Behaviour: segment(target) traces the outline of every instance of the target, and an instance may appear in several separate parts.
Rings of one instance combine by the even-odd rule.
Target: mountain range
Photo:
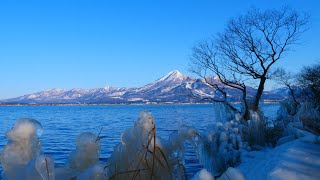
[[[31,94],[24,95],[19,97],[1,100],[0,101],[1,104],[119,104],[142,103],[195,103],[206,102],[208,98],[218,97],[219,95],[213,91],[211,87],[205,83],[203,79],[196,79],[186,75],[182,74],[175,69],[163,77],[153,82],[141,87],[135,88],[122,88],[107,86],[102,88],[86,89],[52,89]],[[286,98],[287,94],[285,89],[278,89],[271,91],[265,91],[262,98],[266,101],[279,101]],[[228,87],[224,87],[224,89],[228,95],[228,100],[233,101],[239,101],[241,97],[241,91]],[[247,96],[252,97],[255,95],[256,89],[247,86]],[[222,86],[221,82],[217,78],[213,77],[209,80]]]

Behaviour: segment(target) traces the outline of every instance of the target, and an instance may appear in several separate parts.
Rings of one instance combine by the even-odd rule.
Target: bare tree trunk
[[[246,98],[246,87],[243,92],[243,100],[244,106],[245,108],[243,117],[245,120],[249,120],[250,116],[249,110]]]
[[[289,84],[288,86],[287,84],[288,89],[289,88],[291,95],[293,99],[296,104],[299,104],[295,97],[294,91]]]
[[[256,94],[254,105],[253,104],[253,109],[254,111],[258,111],[259,107],[259,102],[262,95],[264,89],[264,85],[266,80],[266,77],[264,76],[262,76],[259,84],[258,90]]]

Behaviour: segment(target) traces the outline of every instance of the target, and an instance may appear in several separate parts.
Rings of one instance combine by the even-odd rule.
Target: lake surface
[[[151,112],[154,116],[157,127],[157,136],[167,139],[169,135],[183,124],[194,127],[201,133],[210,124],[216,121],[214,110],[215,106],[211,104],[196,104],[192,105],[123,105],[101,106],[0,106],[0,152],[7,142],[4,133],[14,125],[16,119],[21,118],[32,118],[37,120],[41,123],[45,130],[40,139],[42,144],[42,150],[44,154],[50,154],[54,159],[57,166],[63,166],[68,160],[69,154],[75,147],[75,142],[76,136],[83,132],[91,132],[97,134],[103,126],[102,136],[107,136],[101,142],[101,157],[103,161],[109,158],[114,146],[120,142],[120,134],[126,129],[132,127],[140,112],[146,110]],[[191,147],[186,147],[186,159],[187,171],[190,176],[201,168],[196,157],[194,152]],[[261,107],[269,118],[275,118],[277,109],[279,108],[279,104],[266,104]]]

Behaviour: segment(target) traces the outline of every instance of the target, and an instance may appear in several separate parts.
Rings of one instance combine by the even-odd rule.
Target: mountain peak
[[[173,86],[179,85],[183,83],[187,80],[190,79],[189,76],[185,75],[181,73],[177,70],[174,70],[170,72],[166,75],[153,83],[151,84],[156,84],[160,83],[161,85],[162,86],[166,84],[167,85],[175,85]]]
[[[177,70],[171,70],[173,71],[169,72],[169,74],[182,74]]]
[[[184,79],[188,76],[184,75],[177,70],[172,70],[174,71],[169,72],[167,75],[160,79],[166,79],[171,78],[169,79],[173,78],[176,79],[176,78],[180,79]]]
[[[190,79],[189,78],[187,75],[184,75],[177,70],[173,70],[166,75],[159,79],[154,82],[148,84],[140,88],[138,88],[135,90],[136,92],[153,91],[165,88],[166,89],[171,89],[180,85],[186,81]]]
[[[107,85],[103,87],[104,90],[109,91],[113,89],[115,89],[115,87],[111,86],[107,86]]]

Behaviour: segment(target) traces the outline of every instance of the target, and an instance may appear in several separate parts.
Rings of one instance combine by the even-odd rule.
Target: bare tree
[[[258,112],[259,104],[264,88],[264,84],[269,77],[270,68],[286,54],[291,49],[293,45],[297,44],[301,34],[307,30],[307,25],[309,21],[309,16],[305,14],[301,14],[286,7],[279,10],[271,10],[261,11],[257,9],[252,9],[245,14],[232,19],[228,22],[224,31],[217,34],[216,38],[211,38],[207,40],[209,47],[203,48],[202,42],[193,50],[194,52],[198,50],[197,54],[202,54],[198,58],[193,58],[193,62],[203,58],[203,61],[207,61],[206,67],[210,65],[208,69],[216,74],[220,74],[222,80],[227,82],[226,85],[243,90],[243,93],[244,81],[240,79],[243,76],[256,80],[258,84],[258,89],[254,99],[253,110]],[[204,59],[209,57],[214,54],[216,60],[212,61]],[[228,78],[226,73],[231,73],[234,79]],[[199,60],[199,64],[203,63]]]
[[[311,66],[307,66],[303,68],[299,74],[298,80],[299,84],[302,88],[302,93],[301,95],[306,97],[304,99],[307,101],[313,102],[317,105],[320,105],[320,62],[317,63]]]
[[[197,44],[193,49],[193,53],[191,58],[192,62],[190,70],[194,73],[203,78],[206,84],[213,88],[217,92],[221,93],[223,96],[223,100],[211,99],[215,102],[222,102],[226,104],[233,109],[236,109],[232,105],[227,102],[227,94],[224,90],[224,85],[238,90],[242,93],[242,98],[244,106],[244,110],[243,115],[244,119],[249,119],[249,112],[248,105],[246,99],[246,86],[241,76],[237,75],[237,73],[227,68],[223,68],[224,66],[224,61],[221,61],[221,59],[216,59],[217,54],[214,51],[214,44],[209,39],[208,41],[204,41]],[[214,81],[212,76],[208,76],[208,71],[212,75],[217,77],[219,81]]]
[[[291,96],[294,102],[294,103],[299,104],[296,97],[294,88],[293,87],[295,79],[293,74],[292,73],[287,71],[282,68],[277,68],[273,73],[272,77],[271,78],[275,79],[275,80],[280,82],[288,88]]]

